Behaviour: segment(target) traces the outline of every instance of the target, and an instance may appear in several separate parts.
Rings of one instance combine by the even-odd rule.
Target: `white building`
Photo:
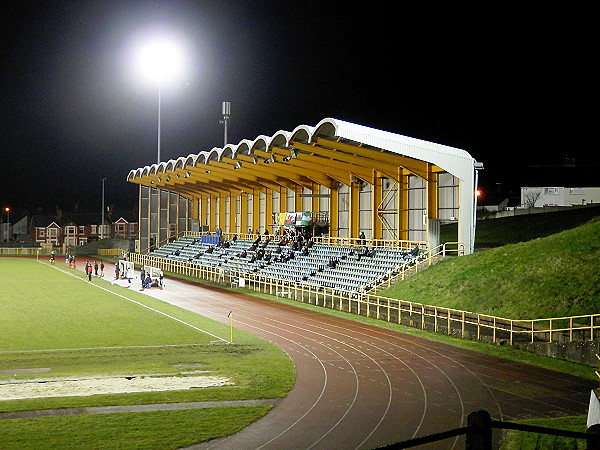
[[[546,187],[521,187],[521,207],[563,206],[576,206],[600,203],[600,187],[559,187],[550,186]]]

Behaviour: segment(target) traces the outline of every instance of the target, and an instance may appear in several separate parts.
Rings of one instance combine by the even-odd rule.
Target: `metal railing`
[[[389,271],[385,274],[379,276],[375,281],[373,288],[368,291],[375,293],[379,290],[387,288],[396,282],[405,279],[409,274],[417,272],[432,265],[438,259],[450,256],[462,256],[465,252],[464,244],[457,242],[449,242],[440,245],[432,249],[425,250],[418,256],[396,268]]]
[[[584,432],[578,432],[553,428],[508,422],[493,420],[487,411],[481,410],[469,414],[467,418],[467,426],[445,431],[384,446],[378,448],[388,450],[412,448],[417,446],[440,441],[446,439],[465,435],[465,450],[492,450],[492,429],[514,430],[584,440],[588,450],[595,450],[600,449],[600,425],[593,425]]]
[[[137,264],[154,266],[164,271],[236,286],[240,286],[239,280],[243,280],[244,287],[259,292],[288,298],[297,301],[346,312],[453,336],[495,343],[507,343],[512,345],[518,342],[578,342],[595,340],[600,334],[600,314],[592,314],[567,317],[536,319],[511,319],[380,296],[374,294],[357,292],[262,276],[258,273],[250,273],[234,270],[226,272],[223,268],[153,256],[131,253],[129,259]]]
[[[48,246],[49,247],[0,247],[0,256],[49,256],[53,248]],[[55,247],[54,250],[58,250]]]
[[[122,256],[126,253],[128,253],[124,250],[119,248],[115,249],[98,249],[97,251],[99,256]]]

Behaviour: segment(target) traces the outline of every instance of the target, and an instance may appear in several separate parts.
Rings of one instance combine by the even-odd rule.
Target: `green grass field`
[[[34,398],[0,401],[0,412],[8,412],[63,408],[184,402],[264,399],[284,396],[294,385],[294,366],[288,356],[275,346],[252,335],[236,330],[234,343],[229,343],[229,327],[123,287],[98,279],[88,284],[82,270],[70,269],[63,264],[51,266],[45,261],[21,258],[0,258],[0,331],[0,385],[9,381],[82,380],[121,377],[183,377],[194,371],[228,378],[234,385],[193,389]],[[270,405],[256,405],[204,409],[12,419],[0,420],[0,448],[177,448],[235,432],[268,412]]]

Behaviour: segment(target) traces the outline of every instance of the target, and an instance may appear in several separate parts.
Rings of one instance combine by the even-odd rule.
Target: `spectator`
[[[85,267],[84,269],[86,274],[88,278],[88,282],[91,282],[92,272],[92,265],[88,262],[90,261],[86,261]]]
[[[364,231],[361,231],[359,235],[359,245],[366,245],[366,237]]]

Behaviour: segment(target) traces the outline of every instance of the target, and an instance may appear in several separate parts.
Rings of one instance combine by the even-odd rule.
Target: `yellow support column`
[[[383,196],[382,191],[382,178],[379,172],[373,169],[371,196],[371,208],[372,236],[373,239],[381,239],[383,236],[383,221],[379,211]]]
[[[288,212],[287,201],[287,188],[282,186],[281,186],[279,190],[279,211],[283,213]]]
[[[245,234],[248,230],[248,223],[247,219],[248,211],[248,193],[242,192],[240,195],[240,216],[239,220],[240,226],[240,233]]]
[[[229,210],[228,212],[229,216],[228,231],[230,234],[237,234],[236,225],[236,213],[237,209],[236,207],[238,196],[234,193],[230,191],[229,200]]]
[[[209,204],[209,200],[208,196],[203,195],[199,197],[198,203],[199,211],[199,216],[198,218],[200,227],[208,225],[209,217],[209,210],[208,206]]]
[[[224,193],[221,193],[218,198],[218,221],[217,225],[224,233],[227,226],[227,203],[228,195]]]
[[[209,231],[213,232],[216,230],[217,224],[217,210],[216,206],[217,202],[217,197],[211,195],[208,200],[208,209],[209,219],[208,223]]]
[[[359,226],[360,216],[359,203],[360,183],[357,179],[356,181],[351,181],[349,192],[349,212],[348,216],[349,224],[348,223],[349,231],[349,238],[358,238],[359,234]]]
[[[260,222],[260,191],[255,189],[252,195],[252,232],[259,230]]]
[[[314,213],[318,213],[320,210],[320,197],[317,195],[320,195],[320,185],[317,183],[313,182],[311,192],[313,196],[311,199],[311,212]]]
[[[269,233],[272,234],[275,232],[274,227],[270,226],[274,223],[273,217],[273,191],[267,188],[265,195],[265,229],[269,230]]]
[[[397,196],[397,212],[398,216],[396,221],[398,225],[397,234],[399,240],[408,240],[409,234],[409,172],[402,168],[399,168],[399,179],[400,181],[398,185]]]
[[[294,199],[295,205],[294,203],[295,211],[293,212],[302,212],[303,210],[303,198],[299,195],[303,193],[303,186],[299,185],[295,186]]]
[[[191,197],[191,204],[190,219],[193,220],[200,220],[200,204],[199,206],[200,199],[198,196],[194,195],[192,196]]]
[[[439,194],[438,187],[439,175],[431,170],[433,165],[429,164],[428,165],[427,195],[428,204],[427,205],[427,211],[428,219],[439,219]]]
[[[330,184],[329,214],[329,235],[332,237],[339,237],[339,188],[337,180],[332,180]]]

